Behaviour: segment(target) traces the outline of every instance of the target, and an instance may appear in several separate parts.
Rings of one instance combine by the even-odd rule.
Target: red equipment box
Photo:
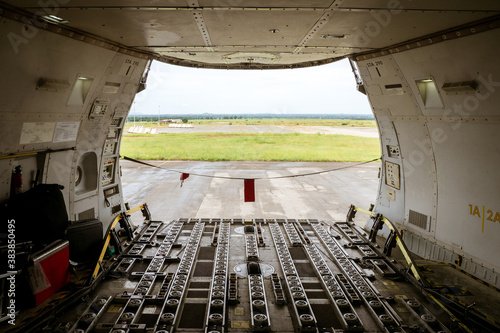
[[[69,260],[69,242],[65,240],[59,240],[52,243],[42,250],[33,255],[33,267],[29,268],[30,276],[30,282],[33,293],[35,296],[35,302],[37,306],[64,286],[69,283],[70,279]]]

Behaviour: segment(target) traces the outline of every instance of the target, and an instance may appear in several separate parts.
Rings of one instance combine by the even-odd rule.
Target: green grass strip
[[[360,162],[370,160],[380,156],[380,145],[378,139],[338,135],[304,134],[293,133],[289,134],[257,133],[253,134],[235,133],[192,133],[188,134],[160,134],[156,135],[144,134],[124,134],[122,142],[120,155],[143,160],[190,160],[213,161],[341,161]]]

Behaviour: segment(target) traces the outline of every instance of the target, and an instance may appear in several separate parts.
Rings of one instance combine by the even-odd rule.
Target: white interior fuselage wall
[[[31,187],[37,173],[39,183],[55,183],[65,186],[63,191],[70,220],[75,221],[98,218],[103,222],[105,228],[124,207],[119,172],[119,146],[124,123],[148,61],[145,55],[122,50],[101,40],[76,34],[67,36],[45,30],[48,26],[43,27],[31,26],[15,21],[3,18],[1,30],[4,37],[0,41],[2,69],[0,116],[0,130],[2,137],[0,144],[0,171],[0,202],[8,199],[11,194],[12,173],[17,165],[23,168],[23,192]]]
[[[496,274],[500,269],[500,259],[498,255],[500,234],[500,192],[498,188],[500,181],[498,169],[500,162],[500,62],[500,45],[492,42],[500,39],[500,30],[496,29],[475,35],[377,57],[366,56],[358,61],[358,66],[381,132],[381,146],[383,154],[381,183],[375,210],[398,224],[405,232],[405,239],[411,250],[425,257],[459,265],[463,269],[498,287],[500,282]]]

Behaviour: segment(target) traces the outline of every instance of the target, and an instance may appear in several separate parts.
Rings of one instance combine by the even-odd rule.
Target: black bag
[[[97,220],[88,220],[90,221],[77,222],[68,226],[65,237],[69,242],[69,250],[70,260],[79,263],[95,262],[102,249],[103,231],[103,226],[101,221]]]
[[[62,239],[68,224],[68,217],[63,195],[61,191],[61,186],[57,184],[40,184],[25,192],[15,196],[3,207],[0,215],[3,221],[15,220],[15,239],[16,243],[27,241],[32,241],[36,251],[58,239]],[[7,232],[6,227],[7,223],[3,223],[2,240],[6,241]]]

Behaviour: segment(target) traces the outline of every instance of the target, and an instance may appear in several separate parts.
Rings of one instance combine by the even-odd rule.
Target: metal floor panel
[[[451,332],[449,316],[424,298],[419,289],[398,275],[396,266],[379,254],[378,250],[353,228],[349,238],[343,236],[349,224],[324,223],[317,220],[302,220],[182,219],[166,223],[153,221],[141,229],[104,280],[78,309],[69,310],[62,319],[72,323],[71,332],[120,333],[213,332]],[[354,235],[361,240],[362,250],[351,243]],[[374,262],[383,267],[391,268],[390,272],[375,268]]]

